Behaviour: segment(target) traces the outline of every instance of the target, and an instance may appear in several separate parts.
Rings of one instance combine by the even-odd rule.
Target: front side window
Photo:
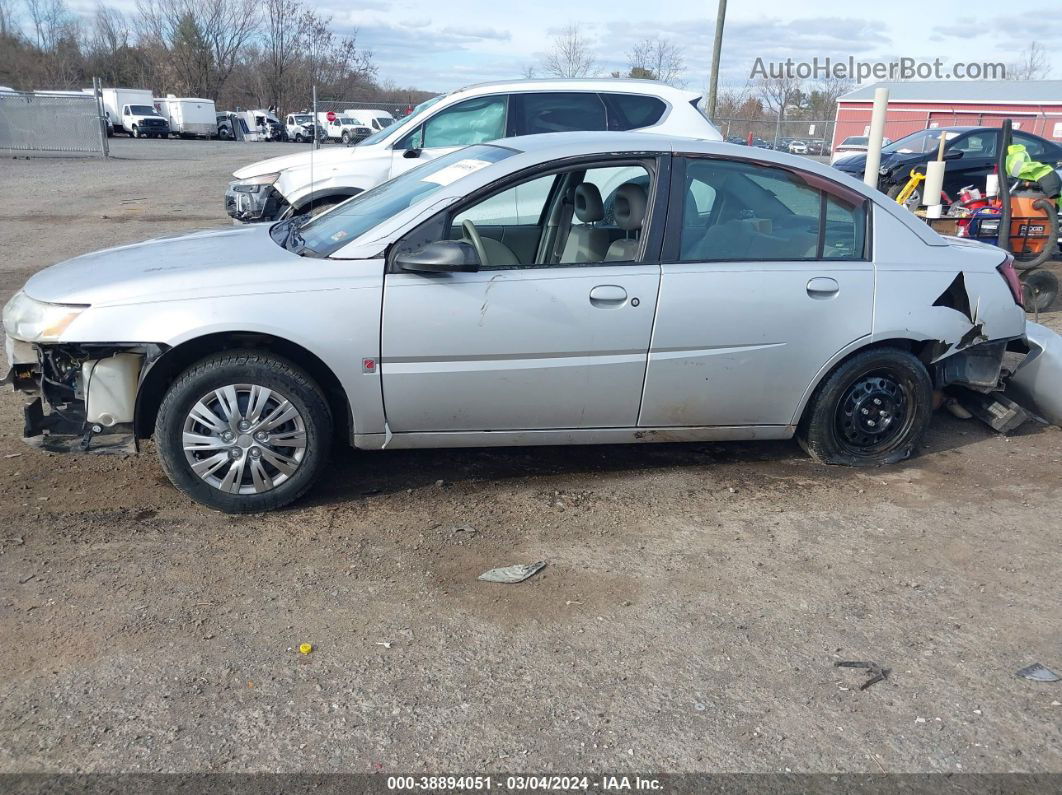
[[[448,234],[453,239],[466,236],[465,222],[471,222],[486,246],[489,261],[483,264],[483,269],[586,265],[639,261],[647,227],[653,183],[649,168],[639,163],[573,167],[534,177],[507,187],[453,214],[448,224]]]
[[[1028,134],[1017,132],[1013,132],[1013,140],[1015,144],[1025,145],[1027,152],[1033,160],[1036,160],[1046,152],[1043,140]]]
[[[974,157],[990,157],[995,156],[998,137],[998,132],[994,129],[969,134],[947,148],[963,151],[965,156]]]
[[[481,143],[505,137],[508,97],[504,95],[477,98],[461,102],[443,110],[429,118],[397,147],[408,149],[458,147]]]
[[[606,107],[596,93],[578,92],[551,92],[515,95],[517,109],[517,134],[522,135],[571,131],[601,131],[606,129]]]
[[[691,159],[686,162],[678,261],[689,262],[733,261],[793,261],[823,259],[864,260],[866,219],[864,199],[839,187],[836,192],[822,190],[822,179],[779,168],[719,159]]]

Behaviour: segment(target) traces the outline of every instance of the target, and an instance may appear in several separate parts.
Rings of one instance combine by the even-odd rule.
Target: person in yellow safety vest
[[[1013,144],[1008,147],[1005,165],[1008,176],[1024,181],[1036,183],[1041,191],[1047,196],[1051,198],[1057,197],[1062,191],[1062,179],[1050,165],[1034,161],[1028,153],[1025,146],[1021,144]]]

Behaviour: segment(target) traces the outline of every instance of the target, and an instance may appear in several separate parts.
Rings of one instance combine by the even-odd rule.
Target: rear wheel
[[[858,353],[838,366],[817,389],[808,406],[797,433],[798,441],[809,454],[823,463],[857,466],[873,466],[898,462],[910,457],[928,427],[932,411],[932,384],[925,366],[911,353],[893,348],[877,348]]]
[[[1059,293],[1059,279],[1053,272],[1045,270],[1036,270],[1023,274],[1021,278],[1023,289],[1024,304],[1027,311],[1042,312],[1048,310],[1054,303]]]
[[[199,503],[227,513],[258,513],[281,507],[299,498],[311,487],[326,467],[332,431],[332,417],[322,391],[309,375],[288,360],[264,352],[244,351],[218,354],[198,362],[177,378],[163,399],[156,424],[155,434],[160,461],[172,483]]]

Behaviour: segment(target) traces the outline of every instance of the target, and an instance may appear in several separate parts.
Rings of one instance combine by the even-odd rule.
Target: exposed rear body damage
[[[1007,392],[1018,402],[1052,424],[1062,426],[1062,336],[1038,323],[1028,322],[1025,340],[1030,351],[1008,380]]]

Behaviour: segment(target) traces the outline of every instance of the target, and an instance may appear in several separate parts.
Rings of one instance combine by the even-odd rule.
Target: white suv
[[[269,221],[295,214],[317,212],[382,183],[419,164],[460,147],[508,137],[541,133],[574,131],[633,130],[717,141],[723,137],[699,110],[700,95],[652,81],[609,79],[552,80],[498,82],[473,85],[423,102],[413,113],[352,147],[298,153],[257,162],[235,172],[225,196],[227,213],[243,222]]]

